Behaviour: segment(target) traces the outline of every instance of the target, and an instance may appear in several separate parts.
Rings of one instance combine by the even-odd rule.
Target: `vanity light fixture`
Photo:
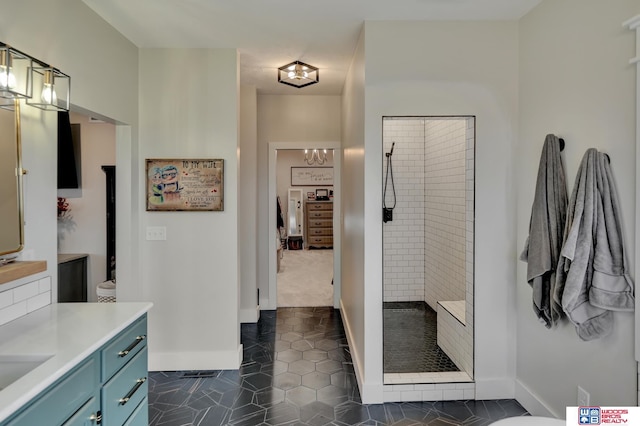
[[[0,41],[0,108],[11,110],[16,110],[16,105],[21,99],[25,99],[27,104],[45,110],[68,111],[70,106],[70,80],[69,76],[37,59],[14,48]]]
[[[300,61],[295,61],[293,62],[278,68],[278,82],[298,88],[305,87],[319,82],[319,69]]]
[[[25,54],[5,44],[0,43],[0,99],[0,107],[13,110],[15,105],[14,100],[28,98],[30,95],[29,90],[29,76],[32,65],[32,58]]]
[[[46,65],[32,68],[32,77],[30,81],[31,98],[26,100],[27,104],[44,110],[65,111],[69,111],[70,103],[70,77],[57,69]]]
[[[322,155],[318,149],[313,149],[310,153],[308,149],[304,149],[304,159],[307,165],[311,165],[316,164],[321,165],[325,163],[327,159],[327,151],[325,148],[322,153]]]

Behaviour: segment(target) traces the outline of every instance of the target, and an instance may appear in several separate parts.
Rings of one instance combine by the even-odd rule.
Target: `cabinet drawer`
[[[102,382],[106,382],[111,376],[146,346],[147,323],[145,315],[140,319],[106,345],[101,351],[102,361]]]
[[[333,229],[331,228],[310,228],[308,231],[309,236],[332,236]]]
[[[333,223],[332,219],[312,219],[314,220],[309,220],[308,227],[311,228],[316,227],[331,228]]]
[[[95,353],[66,375],[58,382],[46,390],[44,395],[28,406],[29,407],[8,423],[8,426],[61,425],[68,419],[90,399],[100,384],[99,379],[99,356]]]
[[[333,203],[331,202],[308,202],[306,208],[307,206],[307,211],[325,210],[332,211],[333,209]]]
[[[312,236],[308,238],[307,246],[331,246],[333,243],[333,238],[328,236],[314,237]]]
[[[331,210],[312,210],[307,212],[309,219],[328,218],[332,218],[333,216],[333,211]]]
[[[144,398],[143,400],[134,411],[126,422],[123,426],[149,426],[148,415],[148,399]]]
[[[142,401],[147,397],[148,389],[147,350],[146,346],[136,354],[130,362],[111,378],[108,383],[104,385],[102,392],[102,409],[103,421],[105,425],[122,425]]]
[[[99,394],[97,391],[96,394],[70,418],[62,426],[92,426],[98,424],[100,408],[100,399]]]

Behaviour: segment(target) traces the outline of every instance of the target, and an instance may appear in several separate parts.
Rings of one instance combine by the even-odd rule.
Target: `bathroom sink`
[[[11,355],[0,355],[0,390],[5,388],[51,358],[54,355],[46,354],[37,354],[23,355],[13,354]]]

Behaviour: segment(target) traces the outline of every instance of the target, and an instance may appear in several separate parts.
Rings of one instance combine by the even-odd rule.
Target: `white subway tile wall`
[[[474,221],[475,215],[475,117],[468,117],[466,120],[466,165],[465,169],[466,195],[466,210],[465,214],[466,226],[465,264],[466,268],[465,279],[466,286],[465,309],[465,326],[463,336],[465,344],[466,357],[464,370],[473,376],[474,342],[473,334],[474,326],[474,242],[475,223]]]
[[[45,277],[0,293],[0,326],[43,307],[51,304],[51,277]]]
[[[388,402],[434,401],[457,400],[471,400],[475,399],[475,383],[470,382],[466,383],[458,383],[452,382],[450,383],[407,384],[389,385],[385,385],[383,391],[383,401]],[[451,378],[448,380],[455,380],[455,378]]]
[[[385,153],[390,152],[392,143],[395,142],[392,158],[393,179],[396,193],[396,206],[393,212],[393,221],[383,224],[383,242],[384,302],[413,301],[424,301],[424,247],[425,243],[424,226],[424,119],[385,119],[383,133],[383,148]],[[393,191],[391,184],[391,173],[388,173],[385,201],[387,207],[392,207],[394,203]],[[383,174],[387,177],[387,157],[383,156]]]
[[[425,156],[424,172],[425,176],[425,232],[426,236],[425,259],[425,301],[436,311],[438,301],[448,301],[465,300],[466,293],[465,276],[466,224],[466,126],[466,120],[461,118],[454,119],[426,119]]]
[[[383,149],[386,154],[395,142],[392,160],[392,167],[396,192],[396,206],[393,213],[393,221],[383,224],[384,302],[425,301],[435,310],[439,300],[474,300],[466,297],[469,290],[467,283],[469,274],[472,282],[473,268],[466,268],[473,251],[473,175],[474,127],[473,118],[385,118],[383,133]],[[393,206],[394,200],[389,173],[385,198],[386,207]],[[383,156],[383,173],[387,177],[387,157]]]

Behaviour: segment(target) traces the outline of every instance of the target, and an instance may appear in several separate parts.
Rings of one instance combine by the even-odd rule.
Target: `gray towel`
[[[560,154],[560,142],[556,136],[550,134],[546,136],[540,160],[530,221],[529,236],[525,244],[525,248],[520,259],[528,262],[527,271],[527,279],[532,288],[533,309],[540,321],[544,323],[546,327],[551,328],[562,315],[562,308],[560,304],[555,302],[553,297],[556,279],[555,275],[561,248],[567,208],[567,193],[565,176]]]
[[[561,303],[566,314],[574,325],[581,340],[591,340],[605,336],[611,332],[613,325],[613,311],[634,311],[634,285],[626,270],[618,198],[609,163],[605,155],[592,148],[586,152],[579,168],[570,201],[561,254],[556,276],[555,300]]]

